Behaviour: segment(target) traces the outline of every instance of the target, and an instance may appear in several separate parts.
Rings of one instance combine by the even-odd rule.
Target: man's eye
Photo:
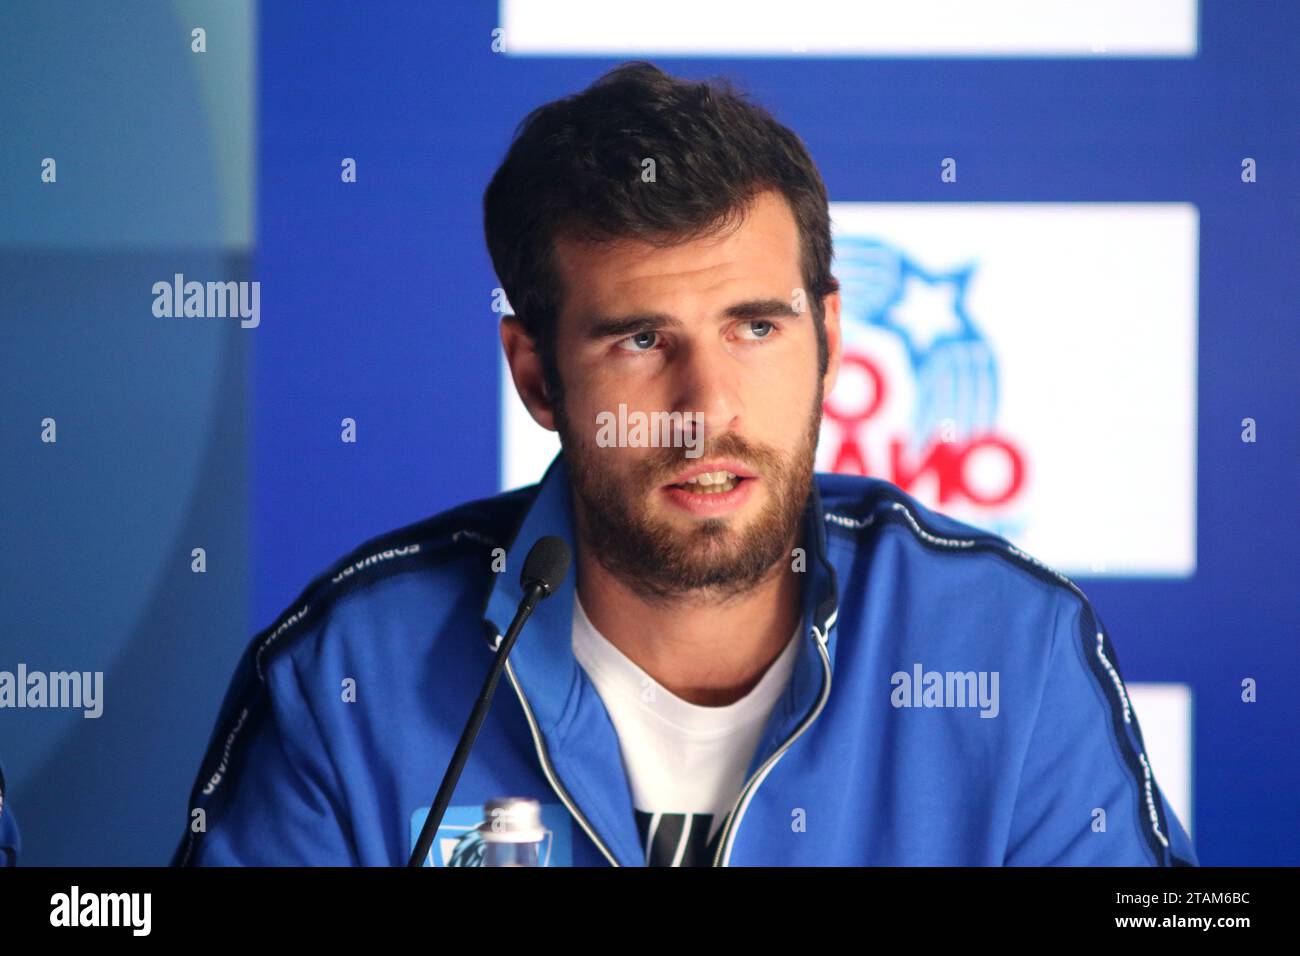
[[[618,347],[628,351],[636,352],[649,351],[657,341],[657,332],[647,331],[628,336],[617,343]]]
[[[746,330],[752,334],[753,339],[761,339],[770,337],[775,328],[772,322],[765,320],[753,320],[742,324],[742,330]]]

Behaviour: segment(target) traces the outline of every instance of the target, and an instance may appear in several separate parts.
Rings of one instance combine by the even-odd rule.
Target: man
[[[559,433],[563,449],[539,485],[471,503],[372,541],[325,573],[250,646],[233,681],[196,786],[178,864],[403,864],[410,853],[483,677],[522,595],[518,571],[535,540],[554,533],[573,545],[576,572],[531,617],[426,861],[438,866],[479,860],[470,846],[487,800],[520,795],[541,803],[546,865],[1194,864],[1191,844],[1153,779],[1107,631],[1075,585],[998,538],[930,511],[884,480],[812,473],[822,406],[840,367],[839,311],[824,184],[798,137],[726,87],[682,82],[637,62],[529,115],[484,196],[487,243],[513,313],[500,329],[516,389],[538,423]],[[612,416],[663,416],[670,442],[608,428]]]

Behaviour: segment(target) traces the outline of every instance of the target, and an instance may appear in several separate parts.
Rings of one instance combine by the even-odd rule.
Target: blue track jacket
[[[885,480],[817,473],[806,510],[803,640],[789,685],[770,715],[734,808],[714,837],[713,865],[1196,865],[1190,841],[1150,772],[1109,633],[1075,584],[1000,538],[927,509]],[[492,659],[495,640],[508,628],[522,595],[518,576],[528,550],[544,534],[575,541],[569,480],[562,452],[539,484],[474,502],[372,540],[323,574],[243,653],[192,792],[185,832],[172,862],[179,865],[405,865]],[[543,805],[544,865],[644,865],[647,859],[615,732],[604,705],[571,650],[573,573],[555,595],[540,604],[519,639],[425,865],[473,865],[472,843],[485,801],[500,796],[532,797]],[[505,571],[493,572],[494,555],[505,554]]]

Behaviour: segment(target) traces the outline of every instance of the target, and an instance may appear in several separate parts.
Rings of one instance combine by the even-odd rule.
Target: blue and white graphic
[[[998,373],[995,357],[984,334],[978,329],[966,307],[967,286],[977,266],[972,263],[942,272],[929,272],[902,251],[872,238],[846,237],[836,241],[832,271],[841,282],[842,320],[847,324],[856,322],[879,327],[898,337],[908,355],[917,395],[907,437],[914,452],[925,446],[944,421],[951,421],[959,437],[990,431],[996,420],[998,401]]]

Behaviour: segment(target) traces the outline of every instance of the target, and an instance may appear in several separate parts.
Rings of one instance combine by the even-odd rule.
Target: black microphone
[[[552,595],[562,584],[570,565],[570,551],[565,541],[557,536],[544,536],[535,543],[526,557],[520,579],[524,594],[513,621],[496,649],[496,657],[465,727],[409,860],[408,867],[420,867],[428,853],[475,740],[487,713],[509,653],[527,620],[540,601]]]

